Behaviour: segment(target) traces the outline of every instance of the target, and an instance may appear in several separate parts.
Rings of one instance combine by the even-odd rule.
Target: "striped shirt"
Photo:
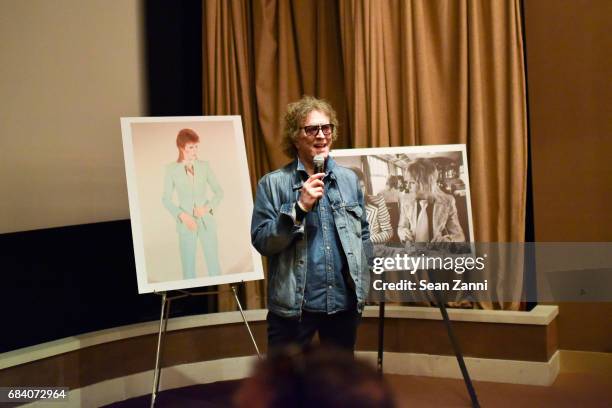
[[[390,221],[390,217],[384,198],[380,194],[375,196],[368,196],[366,202],[366,214],[370,229],[370,238],[373,244],[383,244],[389,241],[393,236],[393,229]]]

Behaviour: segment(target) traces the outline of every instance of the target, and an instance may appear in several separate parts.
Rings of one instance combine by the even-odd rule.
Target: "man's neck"
[[[305,169],[308,176],[310,176],[314,174],[314,164],[312,158],[309,159],[311,160],[307,160],[307,158],[303,158],[299,156],[298,157],[299,161],[301,162]]]

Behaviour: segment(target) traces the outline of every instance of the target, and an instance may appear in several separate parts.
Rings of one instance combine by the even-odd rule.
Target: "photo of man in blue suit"
[[[196,278],[196,250],[198,240],[202,248],[209,276],[216,276],[221,274],[218,256],[217,227],[213,212],[223,198],[223,191],[216,179],[215,175],[207,161],[199,160],[197,156],[199,143],[199,136],[193,129],[183,129],[178,132],[176,143],[179,153],[178,160],[167,165],[165,171],[164,191],[162,198],[163,204],[176,221],[183,274],[184,279],[191,279]],[[178,204],[174,202],[173,195],[176,190],[178,200]]]

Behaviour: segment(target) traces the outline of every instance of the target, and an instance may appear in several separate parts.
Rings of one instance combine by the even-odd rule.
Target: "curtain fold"
[[[481,1],[473,0],[315,0],[272,0],[236,1],[206,0],[204,4],[204,114],[242,114],[252,185],[265,173],[287,162],[280,149],[281,119],[287,104],[305,94],[326,98],[338,111],[341,127],[337,148],[466,143],[468,152],[472,203],[476,241],[485,242],[524,242],[525,225],[527,145],[525,87],[520,0]],[[265,293],[263,282],[247,284],[247,307],[262,307]],[[480,307],[518,309],[518,303],[502,305],[484,301]],[[500,275],[516,276],[500,266]],[[518,292],[523,282],[513,282]],[[222,310],[229,305],[219,303]]]
[[[322,97],[330,101],[337,109],[340,123],[348,123],[346,116],[341,46],[337,31],[337,4],[323,0],[278,1],[273,0],[233,1],[207,0],[203,2],[203,114],[208,115],[242,115],[246,149],[253,191],[259,178],[269,171],[280,167],[291,160],[283,155],[280,145],[281,124],[286,105],[306,94]],[[265,282],[251,282],[246,285],[246,303],[249,308],[264,307]],[[219,297],[219,311],[231,310],[236,307],[230,294]],[[346,143],[348,132],[342,127],[339,143]]]
[[[258,143],[260,133],[257,120],[257,107],[252,84],[254,75],[254,58],[252,50],[253,17],[250,2],[226,2],[222,0],[211,0],[203,3],[203,112],[207,115],[241,115],[252,186],[255,186],[256,176],[269,166],[267,150]],[[261,286],[246,284],[246,293],[241,293],[246,299],[246,308],[256,308],[263,304],[265,297],[261,290]],[[228,285],[221,285],[219,288],[218,311],[236,310],[236,306]]]

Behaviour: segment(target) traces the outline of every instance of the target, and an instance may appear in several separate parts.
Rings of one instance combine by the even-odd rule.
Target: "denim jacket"
[[[251,226],[251,237],[253,245],[261,254],[268,257],[268,309],[275,314],[285,317],[301,317],[304,299],[307,265],[307,239],[303,223],[296,226],[295,217],[295,208],[302,182],[297,171],[297,159],[286,166],[262,177],[258,184]],[[349,169],[336,165],[334,171],[330,173],[331,183],[326,193],[331,203],[334,220],[342,248],[348,264],[351,280],[349,284],[355,290],[358,312],[362,311],[369,288],[369,267],[373,258],[368,224],[365,211],[363,194],[355,173]]]

